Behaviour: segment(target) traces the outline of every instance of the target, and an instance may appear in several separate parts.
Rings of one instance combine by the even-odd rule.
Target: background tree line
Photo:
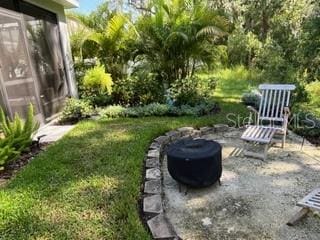
[[[311,100],[319,95],[320,64],[320,2],[310,0],[221,0],[217,1],[181,0],[153,0],[149,1],[107,1],[87,16],[71,12],[68,18],[77,20],[82,27],[72,33],[72,47],[77,67],[78,79],[81,95],[85,97],[88,92],[82,81],[86,69],[92,67],[86,59],[95,59],[111,76],[113,84],[110,96],[99,104],[143,105],[154,102],[165,102],[170,101],[182,104],[205,100],[198,97],[202,91],[207,92],[214,89],[215,83],[220,79],[215,79],[209,74],[220,69],[241,65],[251,73],[252,81],[282,83],[295,83],[298,87],[296,101],[301,102]],[[207,77],[198,78],[199,73],[208,73]]]

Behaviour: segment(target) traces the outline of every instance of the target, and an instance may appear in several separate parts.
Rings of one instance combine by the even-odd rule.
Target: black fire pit
[[[197,139],[187,138],[189,139],[184,139],[170,145],[167,151],[168,170],[170,174],[174,179],[180,183],[184,184],[191,187],[204,187],[209,186],[220,180],[222,172],[222,164],[221,162],[222,156],[221,152],[222,148],[220,144],[216,142],[203,139]]]

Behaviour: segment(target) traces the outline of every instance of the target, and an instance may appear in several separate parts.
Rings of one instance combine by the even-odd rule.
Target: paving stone
[[[147,156],[147,158],[159,158],[160,156],[160,150],[156,149],[158,150],[149,150]]]
[[[201,134],[207,134],[214,133],[215,132],[215,128],[209,127],[202,127],[201,129],[200,127]]]
[[[183,127],[176,130],[180,132],[181,132],[182,135],[189,134],[191,134],[193,132],[194,128],[192,127]]]
[[[163,211],[162,203],[162,199],[160,194],[156,194],[158,195],[154,195],[147,197],[145,197],[143,201],[143,211],[146,213],[162,213]]]
[[[160,179],[161,177],[161,171],[157,168],[150,168],[152,169],[147,169],[146,172],[146,178],[151,180],[154,179],[152,180]]]
[[[149,180],[151,181],[146,181],[144,187],[144,193],[155,194],[161,194],[161,181],[159,180]]]
[[[154,239],[164,239],[177,237],[174,231],[164,215],[165,214],[160,214],[146,222],[151,232]]]
[[[153,168],[160,167],[160,163],[159,158],[147,158],[146,161],[146,168]]]
[[[167,136],[161,136],[157,137],[155,140],[154,138],[154,142],[156,142],[162,145],[164,145],[169,143],[169,137]]]
[[[169,131],[171,132],[167,132],[166,135],[167,136],[169,137],[170,141],[175,141],[181,137],[181,132],[177,131]]]
[[[230,130],[222,135],[224,136],[222,137],[229,138],[235,138],[239,139],[242,134],[243,133],[241,133],[238,131],[230,131]]]
[[[225,124],[215,124],[214,126],[215,130],[219,132],[223,132],[228,130],[229,126]]]
[[[149,149],[154,150],[160,150],[161,148],[161,144],[160,144],[157,142],[153,142],[149,147]]]
[[[191,135],[192,137],[196,138],[201,136],[201,131],[199,130],[194,130]]]

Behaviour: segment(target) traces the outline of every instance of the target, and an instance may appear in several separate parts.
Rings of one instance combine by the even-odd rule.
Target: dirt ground
[[[187,194],[183,191],[179,192],[179,188],[177,182],[171,178],[168,172],[165,157],[162,165],[165,200],[165,212],[179,236],[185,240],[193,239],[200,240],[204,239],[227,240],[264,240],[268,239],[281,240],[320,240],[320,218],[318,213],[311,213],[294,227],[290,227],[285,224],[300,208],[296,207],[296,203],[309,192],[320,185],[320,149],[306,143],[301,151],[301,138],[289,132],[286,149],[281,149],[276,145],[269,150],[267,161],[244,157],[242,153],[244,143],[239,139],[243,130],[239,129],[231,129],[227,132],[203,136],[205,138],[215,140],[221,143],[223,147],[223,162],[222,187],[217,184],[203,189],[188,189]]]

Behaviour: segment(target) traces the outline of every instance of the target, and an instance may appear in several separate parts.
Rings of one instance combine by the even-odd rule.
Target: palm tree
[[[153,71],[156,72],[163,83],[170,84],[177,79],[181,79],[194,74],[196,66],[207,65],[213,60],[214,48],[221,39],[227,34],[228,26],[228,22],[226,18],[210,7],[204,1],[194,0],[154,0],[148,12],[138,20],[137,27],[140,37],[138,43],[138,49],[137,56],[141,56],[153,66]]]
[[[96,14],[102,14],[100,7],[97,12],[92,13],[88,16],[74,13],[68,15],[68,17],[78,21],[83,27],[71,34],[71,42],[74,53],[79,53],[80,60],[83,60],[83,54],[82,54],[84,46],[93,46],[87,43],[94,43],[97,48],[97,51],[92,51],[95,55],[90,57],[98,57],[99,61],[105,66],[107,72],[111,73],[113,79],[116,81],[123,78],[126,73],[126,63],[130,60],[131,52],[127,47],[129,41],[131,41],[137,33],[133,25],[127,16],[121,13],[109,13],[108,17],[103,17],[106,19],[106,23],[101,22],[98,24],[93,23],[97,18]]]

